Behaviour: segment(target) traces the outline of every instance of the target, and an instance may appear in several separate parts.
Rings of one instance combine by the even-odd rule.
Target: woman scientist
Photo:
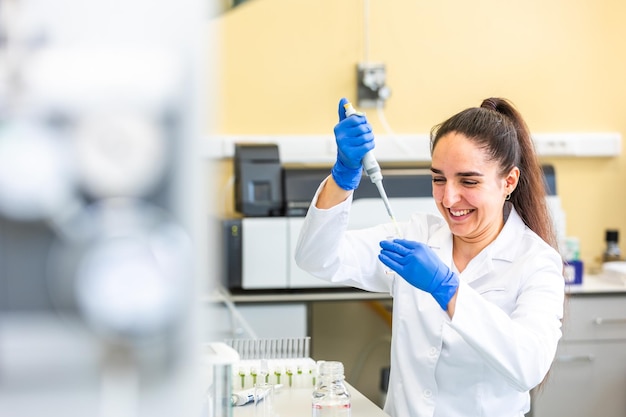
[[[552,363],[561,334],[564,294],[563,262],[558,252],[546,202],[543,178],[527,126],[515,108],[505,99],[491,98],[483,101],[480,107],[466,109],[434,128],[431,134],[432,178],[433,196],[442,217],[417,213],[400,226],[401,238],[388,239],[395,229],[392,223],[361,230],[347,230],[352,194],[362,176],[361,158],[374,146],[372,129],[364,116],[345,117],[344,98],[339,103],[339,121],[334,130],[339,154],[330,175],[320,186],[313,200],[300,235],[295,256],[299,266],[317,277],[370,291],[390,293],[393,297],[391,371],[385,411],[394,417],[436,416],[441,417],[471,416],[504,417],[522,417],[530,408],[530,390],[544,379]]]

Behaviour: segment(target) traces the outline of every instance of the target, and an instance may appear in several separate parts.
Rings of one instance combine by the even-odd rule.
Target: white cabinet
[[[568,297],[563,330],[564,334],[559,346],[555,360],[547,380],[539,391],[533,393],[532,407],[530,417],[586,417],[592,416],[613,417],[626,417],[626,293],[613,294],[573,294]]]

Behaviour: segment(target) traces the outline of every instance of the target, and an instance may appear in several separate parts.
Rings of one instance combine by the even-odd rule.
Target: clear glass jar
[[[312,395],[312,417],[349,417],[351,414],[351,399],[350,394],[344,382],[344,368],[342,363],[337,361],[320,361],[318,364],[318,377],[316,385]]]

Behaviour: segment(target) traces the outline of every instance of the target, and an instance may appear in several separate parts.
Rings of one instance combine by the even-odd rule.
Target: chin
[[[469,231],[467,225],[461,225],[457,223],[449,221],[448,220],[448,225],[452,234],[458,237],[463,237],[468,235]]]

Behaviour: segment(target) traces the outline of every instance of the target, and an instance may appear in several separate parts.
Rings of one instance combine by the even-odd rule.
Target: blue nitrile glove
[[[339,103],[339,123],[335,126],[334,131],[337,147],[337,159],[331,171],[331,174],[336,183],[342,188],[346,190],[353,190],[357,188],[360,182],[362,175],[362,166],[361,161],[366,153],[374,148],[374,136],[372,129],[365,116],[361,115],[355,115],[350,117],[346,117],[344,105],[349,101],[345,98],[342,98]]]
[[[443,310],[447,310],[448,303],[454,295],[459,285],[458,276],[450,270],[426,244],[402,239],[395,239],[391,241],[385,240],[380,242],[381,250],[379,257],[382,263],[397,273],[413,286],[431,294],[439,304]]]

